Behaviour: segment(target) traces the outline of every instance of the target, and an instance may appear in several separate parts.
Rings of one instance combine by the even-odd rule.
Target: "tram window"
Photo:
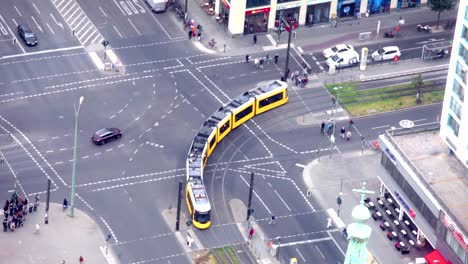
[[[278,101],[283,99],[283,92],[282,92],[280,93],[279,93],[270,97],[264,99],[259,102],[260,109],[261,108],[267,106]]]
[[[194,218],[197,222],[204,223],[208,223],[206,222],[210,221],[210,212],[203,213],[197,212],[195,212],[195,214]]]
[[[214,136],[210,142],[210,150],[216,142],[216,136]]]
[[[253,106],[250,106],[248,107],[237,114],[236,114],[235,118],[237,122],[238,121],[242,119],[244,117],[250,114],[253,110]]]
[[[223,134],[230,126],[230,121],[228,120],[220,129],[220,134]]]

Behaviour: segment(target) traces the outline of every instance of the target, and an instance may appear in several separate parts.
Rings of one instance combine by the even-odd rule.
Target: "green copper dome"
[[[352,217],[355,222],[362,223],[366,222],[371,216],[369,211],[367,207],[362,204],[358,204],[360,205],[355,206],[352,211]]]

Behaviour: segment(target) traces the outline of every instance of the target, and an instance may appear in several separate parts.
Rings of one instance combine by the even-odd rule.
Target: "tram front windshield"
[[[199,212],[195,212],[194,220],[201,223],[208,223],[206,222],[210,221],[210,212],[205,212],[201,213]]]

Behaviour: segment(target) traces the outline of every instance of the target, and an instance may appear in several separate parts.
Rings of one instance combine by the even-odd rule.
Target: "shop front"
[[[368,0],[368,5],[367,12],[370,14],[374,14],[385,13],[390,11],[391,0]]]
[[[229,17],[230,11],[229,0],[222,0],[221,2],[219,16],[218,22],[221,22],[227,27],[229,23]]]
[[[276,9],[276,13],[274,27],[277,28],[281,25],[283,31],[285,26],[285,25],[283,21],[281,21],[281,16],[283,16],[292,26],[293,24],[293,29],[297,28],[299,24],[300,8],[302,3],[297,1],[295,2],[284,4],[278,4]]]
[[[337,16],[341,18],[350,17],[354,16],[358,13],[360,12],[360,0],[338,0],[337,11]]]
[[[259,33],[263,32],[267,32],[268,28],[268,23],[270,10],[270,6],[265,8],[250,10],[246,10],[245,13],[244,31],[244,35],[251,34]]]
[[[420,0],[398,0],[397,4],[397,8],[400,9],[402,9],[415,8],[420,6],[421,2]]]
[[[329,18],[330,12],[330,7],[331,3],[330,2],[318,4],[313,4],[308,1],[307,11],[306,18],[306,24],[310,26],[314,25],[312,24],[324,23],[328,22],[330,17]]]

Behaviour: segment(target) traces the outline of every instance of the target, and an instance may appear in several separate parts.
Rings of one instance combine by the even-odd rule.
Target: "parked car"
[[[359,55],[355,50],[349,50],[349,51],[338,53],[327,59],[327,65],[330,67],[340,68],[354,65],[360,62]]]
[[[94,144],[98,145],[102,145],[108,142],[118,139],[122,136],[122,133],[120,129],[114,128],[106,128],[98,131],[93,135],[92,140]]]
[[[397,57],[399,58],[401,55],[401,53],[398,47],[396,46],[388,46],[386,47],[380,48],[372,53],[372,58],[374,61],[385,60],[394,60],[396,56]]]
[[[166,10],[167,6],[167,1],[165,0],[145,0],[145,1],[153,12],[163,12]]]
[[[353,46],[346,44],[341,44],[325,49],[323,52],[323,56],[328,59],[329,58],[338,53],[340,53],[354,50]]]
[[[18,34],[25,42],[28,46],[34,46],[38,44],[38,40],[35,33],[31,30],[27,24],[19,24],[17,27]]]

